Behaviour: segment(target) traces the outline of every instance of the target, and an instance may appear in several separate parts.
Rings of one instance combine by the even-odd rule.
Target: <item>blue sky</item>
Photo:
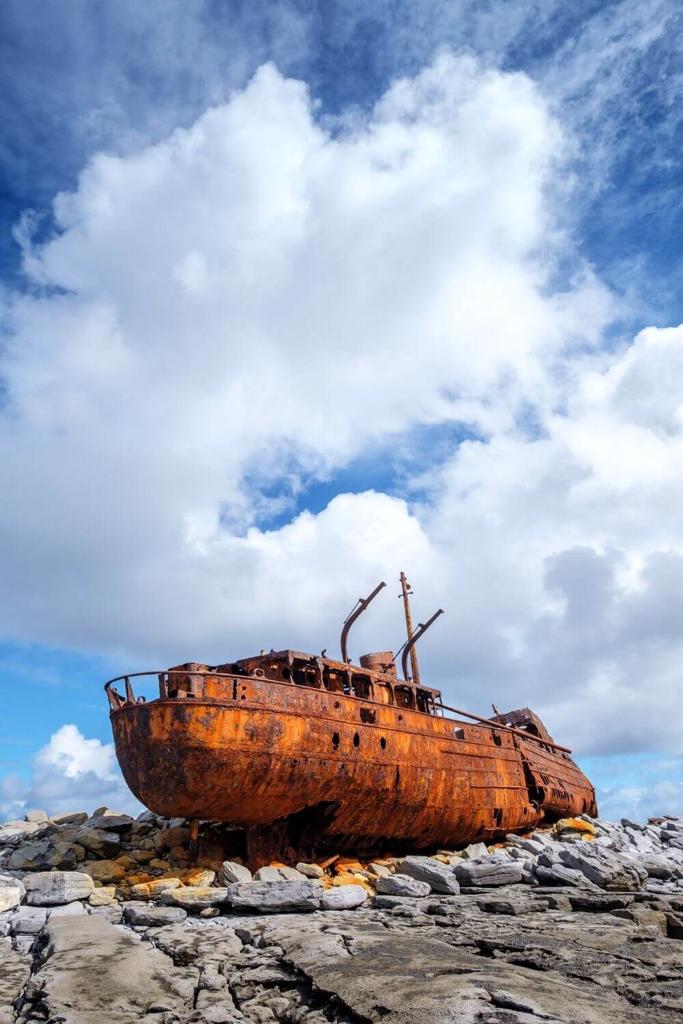
[[[683,592],[683,539],[679,519],[683,416],[679,399],[683,357],[681,274],[681,11],[669,0],[596,2],[428,0],[383,2],[164,3],[8,2],[0,31],[0,304],[2,308],[0,459],[3,485],[0,675],[8,716],[0,731],[0,806],[9,813],[29,800],[73,805],[105,785],[122,803],[100,683],[122,669],[241,656],[260,646],[335,647],[338,622],[361,591],[405,568],[415,578],[416,600],[449,612],[424,659],[433,681],[472,710],[531,703],[589,767],[611,816],[683,809],[678,668],[683,645],[674,610]],[[393,644],[401,626],[388,600],[359,636],[371,647]]]

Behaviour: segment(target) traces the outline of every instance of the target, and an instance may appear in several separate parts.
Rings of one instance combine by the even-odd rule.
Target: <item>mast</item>
[[[409,599],[409,595],[412,591],[406,577],[405,573],[401,570],[400,577],[406,624],[408,642],[412,639],[414,631]],[[417,685],[420,685],[420,680],[419,669],[415,644],[410,649],[410,656],[413,682]]]

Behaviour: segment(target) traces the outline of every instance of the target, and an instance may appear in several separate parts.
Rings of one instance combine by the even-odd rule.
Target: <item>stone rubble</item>
[[[683,1009],[683,818],[663,817],[641,824],[625,819],[616,824],[580,816],[490,845],[475,842],[463,850],[435,850],[428,856],[386,854],[367,861],[337,855],[317,863],[263,864],[253,873],[235,854],[226,861],[216,827],[204,822],[198,846],[191,844],[187,822],[143,813],[137,819],[103,808],[51,818],[39,809],[28,811],[25,821],[0,824],[0,1024],[133,1024],[356,1024],[387,1019],[392,1024],[541,1024],[605,1024],[680,1020]]]

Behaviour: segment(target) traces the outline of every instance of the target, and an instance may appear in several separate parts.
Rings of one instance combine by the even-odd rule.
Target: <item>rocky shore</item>
[[[338,1024],[383,1021],[387,1024],[531,1024],[543,1021],[588,1024],[679,1021],[683,1012],[683,818],[652,818],[646,825],[573,819],[489,847],[480,842],[462,850],[438,850],[430,856],[385,856],[369,862],[333,856],[316,863],[269,864],[252,873],[237,857],[226,861],[219,831],[205,824],[198,844],[192,844],[186,822],[141,814],[136,820],[102,807],[92,815],[81,813],[52,818],[38,810],[0,826],[0,1024],[42,1021],[52,1024],[190,1024]]]

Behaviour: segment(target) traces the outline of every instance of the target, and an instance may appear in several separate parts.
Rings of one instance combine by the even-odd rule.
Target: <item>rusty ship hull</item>
[[[564,816],[597,812],[593,787],[566,750],[555,743],[532,712],[516,712],[487,719],[445,716],[438,692],[400,682],[387,673],[287,651],[215,668],[193,664],[159,674],[160,698],[145,702],[136,699],[128,676],[125,697],[107,683],[116,751],[126,782],[138,799],[157,814],[230,823],[255,836],[280,831],[282,843],[301,849],[420,850],[490,839]]]

